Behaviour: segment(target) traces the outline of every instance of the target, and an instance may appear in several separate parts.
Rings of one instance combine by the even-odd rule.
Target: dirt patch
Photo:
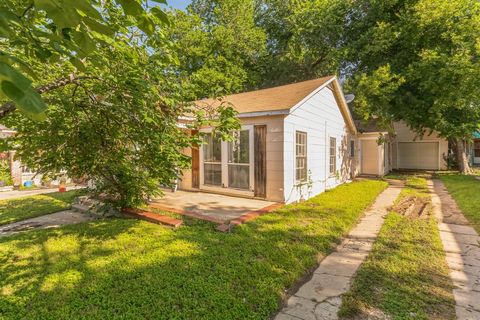
[[[374,308],[370,308],[368,309],[364,308],[354,316],[350,319],[355,320],[391,320],[392,318],[379,309]]]
[[[442,214],[438,217],[442,222],[450,224],[465,225],[470,225],[468,221],[464,216],[457,204],[453,198],[448,192],[446,188],[440,180],[434,180],[434,191],[438,196],[441,202],[440,207]]]
[[[429,198],[421,198],[414,196],[410,196],[405,198],[400,201],[395,205],[391,207],[391,210],[408,217],[417,218],[425,218],[429,216],[431,206],[431,202]]]

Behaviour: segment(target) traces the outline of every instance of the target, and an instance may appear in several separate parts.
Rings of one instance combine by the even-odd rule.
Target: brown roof
[[[240,113],[285,110],[293,107],[316,89],[324,84],[334,78],[334,75],[322,78],[295,83],[281,86],[242,93],[225,96],[220,101],[217,99],[209,99],[199,100],[195,102],[198,106],[209,106],[214,107],[223,102],[231,103],[236,110]]]

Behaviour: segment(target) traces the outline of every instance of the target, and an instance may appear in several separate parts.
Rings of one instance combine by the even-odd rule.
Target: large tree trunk
[[[459,170],[462,174],[469,174],[471,173],[471,169],[469,164],[467,152],[466,147],[466,141],[462,139],[457,139],[456,143],[457,149],[457,158]]]

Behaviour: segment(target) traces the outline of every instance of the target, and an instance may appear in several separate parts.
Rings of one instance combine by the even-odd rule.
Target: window
[[[330,164],[329,162],[330,171],[329,169],[330,175],[335,175],[336,171],[336,138],[332,138],[331,136],[330,141]]]
[[[350,140],[350,157],[353,157],[351,158],[355,157],[355,140]]]
[[[215,136],[211,133],[204,136],[203,154],[204,170],[204,184],[209,185],[217,186],[221,186],[222,182],[221,165],[221,140],[219,136]]]
[[[480,157],[480,140],[476,140],[475,142],[474,140],[474,157]]]
[[[232,188],[243,189],[249,189],[250,183],[250,152],[249,148],[250,144],[250,139],[249,130],[241,130],[235,134],[235,140],[228,143],[228,186]]]
[[[296,131],[296,181],[307,181],[307,133],[298,131]]]

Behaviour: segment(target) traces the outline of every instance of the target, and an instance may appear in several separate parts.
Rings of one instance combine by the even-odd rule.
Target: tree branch
[[[75,74],[71,74],[67,77],[61,78],[51,83],[42,86],[38,86],[35,90],[40,94],[46,93],[65,86],[72,84],[78,84],[79,81],[93,79],[99,79],[95,77],[83,76],[76,76]],[[15,104],[11,101],[0,106],[0,119],[3,118],[16,109]]]

